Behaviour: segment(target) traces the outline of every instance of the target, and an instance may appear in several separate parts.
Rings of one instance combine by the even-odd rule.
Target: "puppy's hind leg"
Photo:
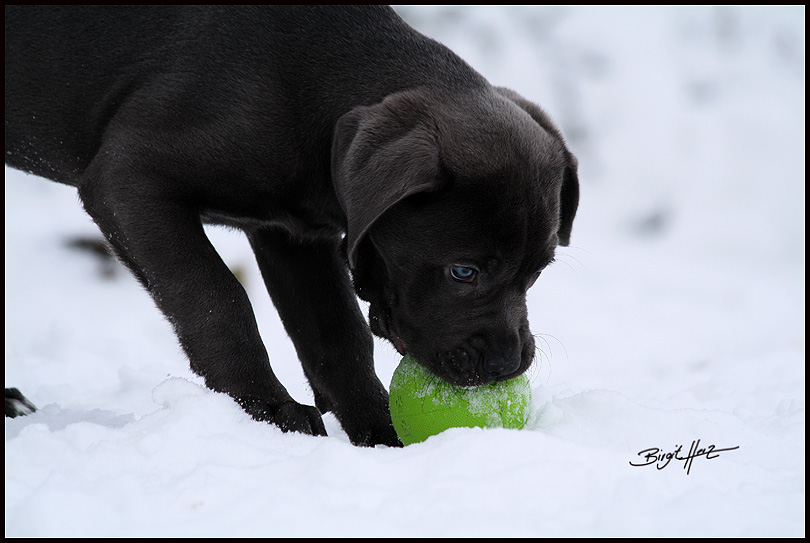
[[[5,388],[5,416],[11,418],[19,416],[27,415],[36,411],[36,407],[16,388]]]

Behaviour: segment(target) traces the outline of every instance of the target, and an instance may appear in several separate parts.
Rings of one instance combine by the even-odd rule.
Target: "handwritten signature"
[[[637,455],[643,458],[643,463],[638,463],[630,462],[630,465],[638,467],[642,466],[655,465],[658,470],[666,468],[673,460],[684,462],[683,466],[688,476],[695,458],[704,456],[708,461],[719,457],[721,452],[725,452],[738,449],[739,446],[724,448],[718,448],[713,444],[707,447],[701,448],[699,439],[693,441],[686,456],[681,456],[683,449],[683,445],[676,445],[675,449],[670,452],[663,452],[658,448],[650,448],[640,451]]]

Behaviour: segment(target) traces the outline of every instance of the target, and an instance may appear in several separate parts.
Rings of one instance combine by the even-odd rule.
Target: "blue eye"
[[[458,282],[469,283],[473,282],[477,275],[478,271],[474,268],[467,266],[454,265],[450,267],[449,272],[452,279]]]

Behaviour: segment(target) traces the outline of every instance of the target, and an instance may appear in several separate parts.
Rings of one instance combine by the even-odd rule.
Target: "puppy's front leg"
[[[354,444],[372,446],[378,444],[401,446],[391,423],[386,392],[374,370],[372,337],[359,308],[346,267],[339,255],[339,240],[293,241],[283,231],[258,230],[247,233],[268,290],[287,332],[294,344],[305,373],[313,389],[317,406],[322,412],[333,411]]]
[[[273,373],[246,293],[216,252],[206,236],[197,211],[174,191],[169,193],[164,184],[132,174],[129,170],[108,168],[103,170],[96,165],[95,171],[89,169],[78,191],[85,207],[110,242],[118,255],[144,285],[173,326],[195,372],[204,377],[207,386],[214,390],[230,394],[254,419],[272,422],[283,430],[318,435],[327,435],[317,409],[296,403]]]

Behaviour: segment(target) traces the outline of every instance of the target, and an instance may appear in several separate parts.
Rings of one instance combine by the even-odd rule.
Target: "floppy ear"
[[[416,92],[403,92],[388,97],[381,103],[371,106],[358,106],[343,115],[337,122],[332,147],[332,177],[334,189],[347,219],[347,254],[351,268],[356,266],[358,245],[375,221],[390,207],[411,194],[438,189],[439,159],[439,147],[436,130],[422,108],[423,101]]]
[[[559,140],[564,149],[565,166],[560,191],[560,221],[558,231],[559,244],[563,246],[569,246],[572,228],[579,201],[579,185],[577,169],[578,165],[577,160],[567,147],[562,134],[549,117],[539,106],[529,101],[510,89],[501,87],[495,88],[501,95],[510,100],[530,115],[534,121]]]
[[[570,239],[573,223],[579,203],[579,186],[577,169],[578,165],[577,159],[566,148],[566,153],[567,164],[564,171],[563,179],[560,196],[561,200],[560,209],[560,225],[558,231],[559,244],[567,247],[570,243]]]

